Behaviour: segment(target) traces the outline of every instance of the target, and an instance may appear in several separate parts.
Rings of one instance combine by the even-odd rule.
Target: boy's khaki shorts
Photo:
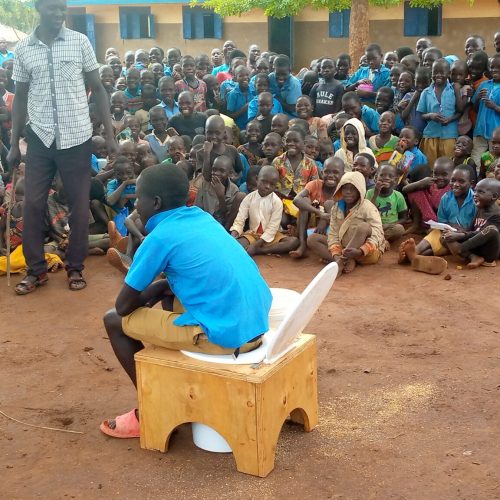
[[[381,251],[377,249],[367,255],[365,255],[356,259],[355,259],[357,263],[364,265],[372,265],[378,263],[382,255]]]
[[[231,354],[235,353],[235,348],[225,348],[210,342],[199,325],[181,326],[174,325],[174,321],[185,311],[176,297],[173,306],[174,311],[167,311],[157,308],[140,307],[130,314],[122,318],[122,328],[126,335],[139,341],[174,350],[184,350],[192,352],[199,352],[216,355],[221,354]],[[247,343],[240,347],[239,353],[249,352],[260,346],[262,342],[260,338],[256,341]]]
[[[261,235],[251,231],[248,231],[243,233],[240,237],[244,237],[251,245],[260,239]],[[264,249],[267,245],[268,246],[276,244],[284,238],[286,237],[286,235],[278,231],[275,236],[272,242],[265,242],[263,246]]]

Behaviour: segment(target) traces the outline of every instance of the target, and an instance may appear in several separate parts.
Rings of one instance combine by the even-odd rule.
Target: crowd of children
[[[251,47],[246,54],[229,41],[209,55],[183,55],[177,48],[128,51],[122,57],[115,48],[108,48],[98,74],[109,97],[109,109],[119,148],[118,155],[108,155],[103,127],[96,116],[91,93],[88,101],[93,128],[92,183],[89,199],[90,252],[107,255],[111,264],[126,272],[146,233],[134,209],[136,179],[146,167],[157,164],[182,169],[190,181],[189,205],[196,205],[212,215],[251,254],[286,254],[298,259],[311,252],[326,262],[336,261],[344,273],[349,273],[359,264],[376,264],[393,242],[399,242],[399,264],[410,263],[414,270],[437,274],[446,269],[446,253],[462,257],[470,268],[494,264],[500,255],[500,33],[494,34],[494,52],[486,53],[486,42],[477,34],[467,37],[463,56],[446,55],[427,38],[418,39],[414,50],[406,46],[384,53],[378,44],[369,44],[357,68],[347,54],[316,59],[307,67],[292,75],[289,57]],[[5,59],[0,70],[0,122],[3,172],[0,178],[0,252],[22,245],[22,164],[14,176],[5,163],[15,85],[12,79],[13,59]],[[61,183],[56,179],[48,199],[46,236],[47,250],[63,258],[69,233],[68,209]],[[404,235],[428,234],[419,242]],[[7,206],[12,207],[7,226]]]

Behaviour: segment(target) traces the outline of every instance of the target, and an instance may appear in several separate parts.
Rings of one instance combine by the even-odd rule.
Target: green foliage
[[[36,25],[37,17],[36,11],[33,6],[33,3],[21,0],[0,0],[0,10],[1,14],[0,19],[0,23],[17,29],[26,33],[30,33]]]
[[[290,15],[296,15],[307,6],[317,10],[322,9],[326,9],[331,12],[351,8],[352,0],[204,0],[192,0],[191,5],[200,5],[206,8],[210,8],[222,16],[241,15],[253,9],[259,9],[263,10],[265,15],[280,18]],[[414,7],[427,7],[431,8],[451,0],[410,0],[410,5]],[[401,4],[403,0],[369,0],[371,5],[382,7],[389,7]],[[468,0],[471,4],[475,0]]]

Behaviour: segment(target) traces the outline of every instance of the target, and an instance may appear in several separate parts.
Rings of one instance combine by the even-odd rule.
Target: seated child
[[[334,197],[334,204],[331,210],[330,230],[325,244],[321,235],[312,234],[308,239],[308,247],[320,256],[326,262],[336,261],[339,266],[339,272],[348,273],[352,272],[357,264],[376,264],[380,259],[385,249],[385,239],[379,211],[366,197],[365,180],[360,172],[349,172],[344,174],[338,184]]]
[[[164,109],[167,119],[171,119],[175,115],[180,112],[178,103],[175,100],[175,96],[176,92],[174,80],[171,76],[164,76],[159,80],[158,87],[158,92],[160,96],[161,100],[160,106]]]
[[[320,172],[323,167],[322,163],[317,160],[319,155],[320,144],[318,139],[312,135],[306,135],[304,142],[304,151],[306,155],[310,158],[314,160]]]
[[[408,197],[413,222],[411,227],[405,232],[410,233],[421,233],[423,229],[423,223],[430,220],[437,221],[437,215],[439,204],[443,195],[451,189],[449,183],[454,167],[453,161],[445,157],[441,157],[436,160],[432,174],[430,175],[430,170],[427,165],[422,165],[415,170],[415,173],[419,174],[421,178],[406,185],[402,188],[402,192]]]
[[[265,116],[271,116],[284,111],[279,101],[270,94],[269,89],[270,86],[268,74],[258,73],[254,78],[256,96],[251,100],[248,106],[248,119],[250,120],[260,115]],[[259,107],[259,98],[263,92],[270,95],[270,104],[268,104],[268,100],[269,96],[266,96],[265,100],[265,114]],[[269,111],[267,108],[269,105]]]
[[[345,53],[341,53],[337,59],[335,67],[335,79],[341,83],[345,85],[346,81],[349,79],[349,75],[351,68],[351,57]]]
[[[119,144],[125,141],[130,141],[137,145],[142,144],[150,144],[140,137],[141,129],[139,119],[134,115],[127,115],[124,122],[125,127],[116,137]]]
[[[22,244],[23,222],[24,185],[25,185],[23,177],[18,179],[14,188],[14,199],[12,199],[10,226],[7,228],[7,218],[8,204],[11,203],[11,198],[9,195],[9,200],[0,207],[0,255],[4,255],[4,251],[7,247],[8,240],[10,240],[10,250],[12,251]]]
[[[373,152],[377,162],[388,161],[391,157],[399,141],[399,137],[391,134],[395,126],[395,114],[391,111],[385,111],[380,115],[379,122],[379,133],[370,137],[368,141],[369,146]]]
[[[168,143],[168,156],[160,163],[167,164],[173,164],[175,165],[184,160],[186,156],[186,148],[184,140],[181,136],[174,136],[169,138]]]
[[[159,164],[162,162],[168,157],[168,144],[169,136],[167,132],[167,118],[165,110],[162,106],[154,106],[149,113],[149,119],[153,130],[150,134],[146,135],[145,139],[149,144],[150,149],[156,157]]]
[[[231,157],[224,155],[224,154],[216,157],[211,166],[207,170],[204,165],[203,173],[194,182],[197,189],[195,202],[195,206],[199,207],[210,214],[222,225],[227,229],[231,227],[236,217],[241,202],[245,196],[229,178],[233,170],[233,163]],[[208,156],[212,149],[212,143],[207,141],[204,145],[204,156]]]
[[[273,113],[273,102],[274,98],[270,92],[263,92],[253,99],[249,105],[249,112],[248,116],[252,115],[250,106],[255,100],[257,103],[257,107],[255,119],[260,124],[262,133],[264,136],[270,133],[272,125]]]
[[[297,117],[301,119],[306,121],[309,125],[309,134],[319,139],[327,139],[328,137],[326,124],[319,117],[313,116],[313,107],[311,99],[307,96],[302,96],[297,99],[296,106],[296,113]]]
[[[347,120],[341,130],[341,147],[335,154],[335,156],[341,158],[344,163],[346,172],[352,171],[352,169],[354,158],[358,153],[366,153],[376,159],[370,148],[366,146],[365,131],[362,122],[356,118],[352,118]]]
[[[306,184],[311,181],[319,178],[318,170],[315,162],[304,154],[304,135],[300,129],[290,130],[285,134],[285,153],[277,157],[273,160],[272,165],[278,170],[279,176],[279,180],[277,184],[277,193],[283,201],[284,211],[282,226],[286,228],[293,223],[298,215],[298,210],[293,203],[295,196],[304,189]]]
[[[247,174],[246,182],[242,183],[239,187],[240,191],[247,194],[251,193],[257,189],[257,178],[259,173],[262,168],[263,167],[259,165],[255,165],[250,167]]]
[[[246,133],[247,143],[238,147],[238,152],[244,155],[250,166],[256,165],[264,156],[261,144],[262,137],[261,126],[259,120],[251,120],[246,127]]]
[[[425,120],[423,120],[421,111],[417,111],[418,104],[423,90],[430,86],[431,82],[431,73],[429,68],[419,66],[415,74],[415,90],[405,93],[399,103],[398,108],[400,111],[401,118],[406,125],[411,125],[418,129],[421,134],[427,124]]]
[[[126,140],[119,144],[119,151],[118,156],[124,156],[128,159],[132,166],[136,177],[138,176],[141,170],[141,167],[137,160],[138,160],[138,147],[132,141]],[[112,166],[109,164],[110,168]]]
[[[150,126],[149,119],[150,121],[149,113],[152,108],[160,104],[160,102],[157,98],[157,94],[156,87],[150,84],[145,84],[142,88],[142,102],[143,100],[142,108],[137,111],[134,116],[138,119],[140,126],[140,131],[144,134],[148,133],[148,130]]]
[[[249,78],[250,74],[249,70],[246,66],[240,65],[235,72],[236,86],[226,95],[226,104],[227,114],[234,119],[240,130],[244,130],[248,122],[248,109],[249,103],[254,97],[254,93],[249,88]]]
[[[271,165],[275,158],[283,153],[283,142],[282,138],[277,132],[271,132],[266,135],[262,143],[262,147],[264,158],[259,161],[258,165],[262,166],[267,165]]]
[[[135,191],[136,181],[133,165],[127,157],[122,156],[118,156],[113,165],[114,177],[116,178],[110,180],[107,185],[107,191],[106,200],[108,204],[116,214],[113,219],[118,230],[124,237],[127,232],[124,223],[125,217],[129,215],[133,210],[136,197]]]
[[[500,159],[500,126],[493,131],[491,140],[490,145],[489,151],[481,155],[480,178],[490,177],[494,177],[494,172],[495,166],[499,163]]]
[[[46,216],[48,232],[48,242],[45,246],[46,253],[54,253],[64,259],[67,250],[70,236],[70,211],[68,203],[61,178],[57,173],[54,179],[54,190],[49,195],[47,201],[47,211]],[[107,234],[88,234],[88,249],[90,254],[95,255],[104,255],[109,246],[109,238]],[[85,283],[80,275],[80,279],[74,280],[70,280],[70,288],[73,290],[78,290],[85,287]]]
[[[288,115],[284,113],[279,113],[274,115],[272,119],[271,126],[271,131],[277,133],[283,138],[288,129],[289,125],[289,119],[290,119]]]
[[[219,83],[214,75],[208,74],[203,77],[203,81],[204,81],[207,87],[206,100],[207,109],[216,109],[221,111],[223,107],[223,101],[221,101],[219,93],[220,89]]]
[[[387,163],[385,163],[378,167],[377,178],[374,188],[368,190],[366,196],[378,209],[381,217],[385,238],[388,242],[392,242],[404,235],[405,229],[403,225],[406,221],[408,212],[406,203],[403,195],[394,189],[397,181],[397,173],[395,167]]]
[[[460,232],[470,231],[475,217],[476,211],[471,183],[471,170],[467,165],[462,165],[455,168],[451,175],[450,184],[451,190],[444,194],[439,204],[438,213],[438,222],[448,224]],[[410,261],[414,270],[431,274],[439,274],[447,268],[447,263],[445,259],[436,259],[428,260],[412,258],[416,256],[436,256],[441,257],[450,253],[448,242],[453,242],[455,231],[450,230],[442,231],[434,228],[416,247],[413,239],[406,240],[400,247],[399,263],[404,263]]]
[[[307,232],[308,227],[313,227],[313,234],[324,236],[324,243],[326,246],[326,235],[330,219],[330,211],[333,204],[333,197],[337,186],[344,172],[344,163],[338,158],[330,157],[325,160],[323,171],[323,178],[314,180],[306,184],[304,189],[294,198],[294,205],[298,208],[299,212],[297,227],[297,231],[299,238],[299,248],[289,253],[293,258],[302,258],[305,254],[307,246],[308,237]]]
[[[323,166],[327,158],[332,157],[334,156],[334,152],[332,143],[330,139],[324,139],[320,141],[319,142],[319,151],[318,160],[321,164]]]
[[[207,90],[205,82],[197,78],[195,74],[195,61],[193,57],[189,55],[187,55],[181,58],[181,70],[184,78],[175,82],[176,93],[180,96],[183,92],[187,91],[192,94],[194,102],[194,112],[203,112],[207,110],[205,98]]]
[[[272,166],[261,167],[257,180],[257,189],[245,197],[241,203],[237,216],[230,230],[231,234],[246,250],[249,255],[274,254],[288,253],[298,247],[299,242],[296,237],[288,236],[279,232],[283,209],[283,205],[280,198],[273,192],[278,181],[278,171]],[[245,224],[248,220],[249,231],[244,231]]]
[[[213,221],[211,217],[196,208],[185,207],[188,190],[188,182],[181,170],[156,166],[145,170],[138,182],[138,207],[139,215],[148,232],[136,255],[116,303],[116,308],[106,314],[104,323],[113,348],[133,383],[137,384],[134,365],[134,354],[143,348],[143,341],[164,347],[216,354],[230,354],[247,352],[257,348],[261,343],[261,335],[269,330],[268,319],[272,296],[256,265],[236,241]],[[116,437],[139,437],[139,423],[133,409],[131,414],[115,420],[105,420],[101,425],[101,431]],[[163,298],[163,305],[167,310],[150,307]],[[164,272],[167,279],[158,281],[157,277]],[[180,303],[183,309],[179,312]]]
[[[468,261],[467,267],[472,270],[482,266],[492,267],[496,266],[496,260],[500,258],[500,206],[496,205],[500,197],[500,181],[492,178],[482,179],[477,185],[474,194],[474,199],[477,210],[474,220],[472,230],[468,232],[455,232],[447,238],[447,245],[450,251],[455,255],[462,257]]]
[[[364,177],[366,182],[366,188],[367,190],[375,186],[375,181],[374,183],[373,177],[376,171],[375,163],[375,159],[370,155],[366,153],[358,153],[354,158],[352,167],[352,171],[356,171],[361,173]]]
[[[193,93],[186,91],[180,93],[178,100],[180,112],[175,115],[170,119],[169,126],[175,130],[180,135],[187,135],[192,138],[196,135],[205,133],[205,125],[207,118],[205,114],[194,110],[195,103]]]
[[[349,114],[353,118],[361,120],[366,128],[365,135],[372,135],[379,132],[378,125],[379,115],[377,111],[366,105],[361,105],[361,101],[358,95],[354,92],[346,92],[342,98],[342,112]]]
[[[473,141],[469,136],[463,135],[457,138],[454,151],[454,154],[452,158],[454,165],[456,166],[464,164],[469,165],[477,172],[477,167],[472,159],[471,154],[473,146]],[[474,180],[477,181],[477,178]]]

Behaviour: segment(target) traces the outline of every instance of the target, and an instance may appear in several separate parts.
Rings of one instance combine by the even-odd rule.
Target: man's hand
[[[114,158],[118,156],[119,150],[118,144],[115,138],[113,137],[108,137],[106,140],[106,144],[109,158]]]
[[[161,279],[151,284],[147,289],[147,294],[149,298],[148,302],[144,305],[147,307],[153,307],[157,303],[167,296],[173,295],[169,284],[167,279]]]
[[[21,155],[19,147],[19,145],[13,143],[8,153],[7,158],[7,164],[8,164],[11,171],[18,167],[21,161]]]
[[[358,248],[345,248],[342,253],[342,256],[348,259],[355,259],[363,256],[363,251]]]

